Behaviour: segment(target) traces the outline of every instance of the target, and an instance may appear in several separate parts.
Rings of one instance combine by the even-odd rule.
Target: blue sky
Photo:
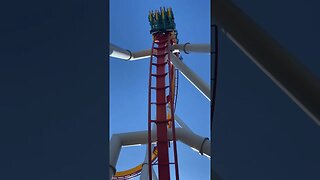
[[[188,42],[193,43],[210,43],[210,1],[206,0],[198,1],[138,1],[110,0],[110,42],[124,48],[134,51],[147,49],[151,48],[152,39],[149,32],[150,28],[148,21],[148,14],[149,10],[156,10],[161,6],[168,7],[172,7],[178,32],[178,36],[180,43]],[[147,129],[147,102],[149,63],[149,59],[132,62],[126,62],[118,59],[110,58],[110,136],[114,133],[130,132]],[[208,100],[199,92],[180,74],[179,83],[179,89],[176,112],[195,133],[205,137],[210,137],[209,120],[209,112],[210,104]],[[181,179],[210,179],[210,161],[205,157],[198,154],[183,144],[178,143],[179,172]],[[206,54],[182,54],[185,63],[193,70],[208,84],[210,76],[210,56]],[[123,148],[117,165],[117,169],[122,170],[132,167],[143,161],[146,147],[142,146],[141,147]]]

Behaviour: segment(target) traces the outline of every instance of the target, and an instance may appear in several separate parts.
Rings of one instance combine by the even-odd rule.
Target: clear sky
[[[132,51],[150,49],[152,42],[152,38],[149,32],[150,28],[148,20],[148,14],[149,10],[155,10],[160,8],[160,6],[168,7],[172,7],[178,32],[178,36],[180,43],[210,43],[210,1],[206,0],[198,1],[150,1],[140,0],[136,1],[120,0],[110,0],[110,42],[124,48]],[[118,59],[110,58],[110,136],[114,133],[130,132],[140,130],[147,130],[148,87],[149,59],[132,62],[126,62]],[[176,112],[194,132],[204,137],[210,137],[209,114],[210,102],[199,92],[180,74],[179,83],[179,89]],[[178,143],[179,172],[181,179],[210,179],[210,160],[204,156],[201,156],[182,143]],[[210,71],[210,54],[192,54],[188,55],[182,54],[185,63],[193,70],[209,85]],[[117,170],[123,170],[134,166],[143,161],[145,153],[145,146],[130,148],[123,148],[117,166]],[[175,172],[171,170],[171,175]]]

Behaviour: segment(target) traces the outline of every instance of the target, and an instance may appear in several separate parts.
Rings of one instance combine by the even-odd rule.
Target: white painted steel
[[[131,61],[136,60],[147,58],[150,58],[151,52],[151,50],[144,50],[140,51],[132,52],[132,56],[129,60]]]
[[[146,152],[144,162],[142,166],[142,172],[141,170],[140,180],[148,180],[148,148],[146,145]],[[158,180],[158,179],[154,170],[152,166],[152,180]],[[154,144],[152,144],[151,147],[152,147],[151,150],[152,148],[151,152],[153,152]]]
[[[122,144],[121,139],[119,136],[115,135],[113,135],[109,143],[110,156],[110,162],[109,166],[113,166],[111,167],[109,167],[109,179],[111,180],[113,175],[116,173],[113,168],[115,168],[117,163],[121,148]]]
[[[151,50],[150,49],[141,51],[131,52],[130,50],[126,50],[115,45],[110,43],[109,50],[109,55],[112,57],[130,61],[138,60],[146,58],[150,58],[151,52]],[[186,52],[189,53],[193,52],[200,53],[210,53],[210,45],[208,44],[196,44],[184,43],[186,44],[181,44],[170,46],[170,49],[174,51],[178,50],[182,52]]]
[[[206,53],[210,54],[210,45],[208,44],[194,44],[186,43],[184,44],[176,44],[171,46],[170,49],[171,50],[180,50],[178,51],[183,52],[187,54],[192,53],[190,52],[197,53]]]
[[[199,153],[202,148],[202,152],[208,157],[212,156],[211,155],[211,149],[210,140],[204,140],[208,138],[205,138],[194,133],[193,132],[186,129],[181,128],[177,128],[176,131],[176,136],[177,140],[178,140],[194,149],[198,150]]]
[[[136,131],[138,132],[134,132],[117,134],[112,135],[112,137],[110,141],[110,165],[114,167],[116,167],[120,152],[122,146],[128,145],[141,144],[147,144],[148,140],[148,131]],[[194,133],[190,130],[181,128],[176,128],[176,138],[180,141],[194,149],[196,149],[199,153],[202,148],[202,150],[203,154],[210,158],[211,154],[210,140],[206,140],[209,138],[205,138],[198,135]],[[152,142],[154,142],[156,138],[156,130],[151,132],[151,138]],[[112,167],[111,166],[109,170],[110,174],[109,179],[111,180],[113,175],[115,174]],[[172,131],[170,130],[169,129],[168,134],[169,140],[172,140]]]
[[[132,52],[130,50],[126,50],[119,47],[113,44],[110,44],[109,49],[109,54],[112,58],[113,57],[125,60],[137,60],[147,58],[149,58],[151,53],[151,50],[147,50]]]
[[[216,0],[212,2],[212,8],[213,16],[218,24],[222,29],[222,30],[254,63],[276,84],[302,109],[320,126],[320,83],[319,79],[295,58],[295,57],[282,47],[266,33],[250,18],[229,0]]]
[[[126,50],[123,49],[115,45],[111,44],[109,46],[109,56],[121,59],[128,60],[129,60],[131,56],[130,51]]]
[[[142,166],[142,172],[141,170],[140,180],[148,180],[148,172],[149,174],[148,169],[148,144],[146,144],[146,150],[144,162]],[[155,172],[153,167],[151,167],[152,169],[152,180],[158,180],[158,179]],[[151,130],[152,131],[154,131],[156,129],[156,125],[154,124],[153,123]],[[151,144],[151,152],[153,152],[154,146],[154,144]]]
[[[175,116],[175,120],[179,125],[180,127],[189,131],[191,131],[191,130],[182,120],[177,114],[173,115]]]
[[[181,71],[182,75],[188,79],[210,102],[210,89],[208,85],[204,83],[205,82],[201,79],[188,67],[177,57],[172,53],[170,53],[171,60],[175,67]],[[116,46],[111,44],[110,51],[110,56],[122,59],[129,60],[136,60],[145,58],[150,57],[151,51],[152,50],[147,50],[135,52],[131,53],[130,51],[126,50],[124,50]],[[186,47],[188,51],[192,51],[203,50],[207,51],[207,49],[210,53],[210,46],[201,44],[199,45],[195,45],[194,47],[190,45],[187,45]],[[178,48],[182,48],[179,46],[175,47]]]
[[[187,66],[176,56],[172,53],[170,53],[170,58],[172,62],[177,69],[179,69],[183,76],[189,80],[189,82],[195,86],[209,101],[211,101],[210,94],[210,89],[208,85],[199,77]]]

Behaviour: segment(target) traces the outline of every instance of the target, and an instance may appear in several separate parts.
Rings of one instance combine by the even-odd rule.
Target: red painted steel
[[[175,164],[176,180],[179,180],[178,161],[177,150],[176,140],[175,125],[174,119],[175,105],[174,101],[175,99],[175,93],[174,95],[175,89],[175,80],[174,76],[175,72],[175,69],[172,63],[171,62],[170,56],[168,56],[169,66],[170,78],[169,76],[170,82],[170,96],[169,94],[170,100],[170,107],[171,119],[172,123],[171,124],[173,139],[174,158]],[[179,58],[179,54],[177,53],[174,54],[177,55]],[[171,42],[172,44],[176,42],[175,41]]]
[[[174,71],[174,67],[170,61],[169,54],[169,45],[175,43],[175,37],[172,32],[160,32],[153,34],[154,40],[152,48],[152,53],[150,61],[149,93],[148,120],[148,156],[149,154],[148,162],[149,180],[153,180],[151,175],[152,171],[151,152],[151,123],[154,122],[157,130],[156,139],[158,150],[158,175],[159,180],[170,180],[170,164],[175,164],[175,171],[176,179],[179,180],[177,151],[176,142],[174,115],[174,90],[175,86]],[[170,141],[167,134],[168,128],[172,128],[173,137],[174,163],[169,162],[169,145]],[[152,112],[152,106],[156,106],[155,119],[151,119],[154,112]],[[152,96],[152,91],[155,91],[155,97],[156,102],[151,102]],[[170,113],[171,117],[169,120],[166,112]],[[155,87],[152,87],[153,80],[155,80]],[[152,61],[155,56],[156,60],[156,63]],[[156,72],[152,72],[153,68],[155,68]],[[169,112],[166,110],[169,106]],[[171,126],[167,126],[170,122]]]

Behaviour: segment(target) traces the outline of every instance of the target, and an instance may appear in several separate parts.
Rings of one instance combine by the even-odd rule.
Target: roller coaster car
[[[172,31],[176,31],[176,26],[174,20],[174,18],[171,7],[166,10],[165,8],[160,8],[160,11],[154,11],[156,12],[150,11],[148,17],[151,28],[150,33],[153,34],[159,32],[165,32]]]

